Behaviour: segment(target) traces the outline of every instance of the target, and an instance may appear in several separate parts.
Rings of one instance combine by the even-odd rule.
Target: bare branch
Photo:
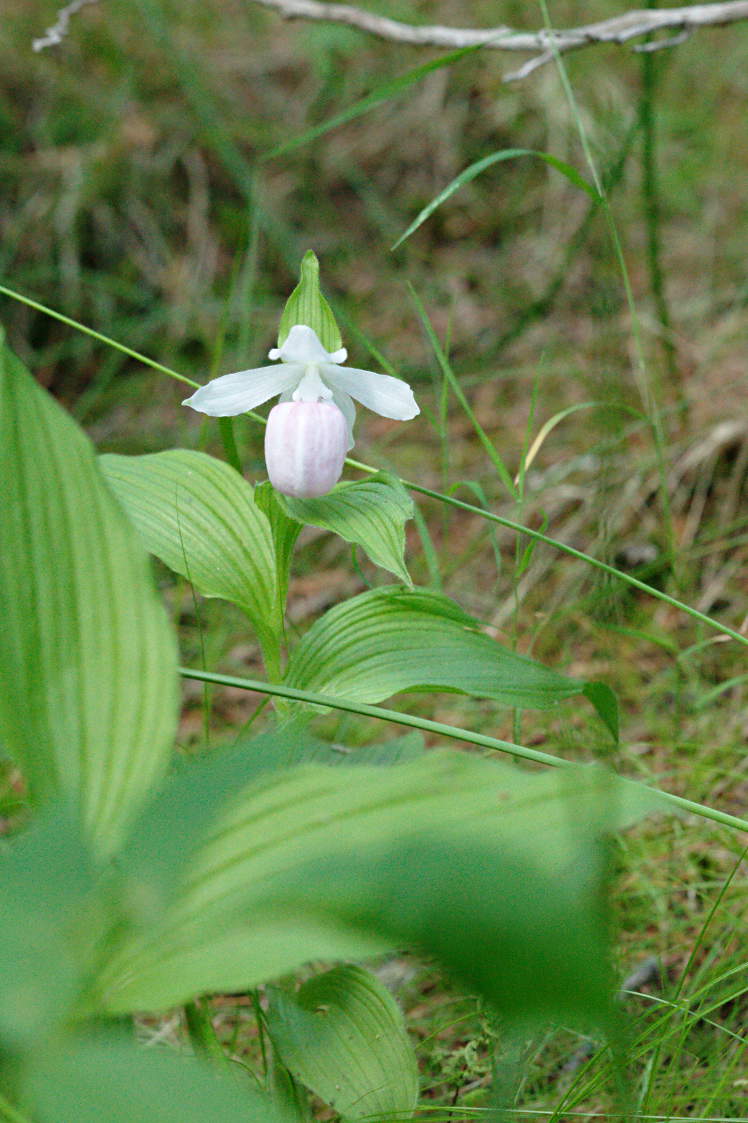
[[[32,50],[38,52],[48,47],[60,45],[68,31],[71,17],[87,5],[97,2],[97,0],[72,0],[72,2],[66,5],[58,11],[55,23],[47,29],[43,36],[32,41]]]
[[[675,34],[662,43],[647,49],[660,49],[680,42],[698,28],[721,26],[748,19],[748,0],[731,0],[721,3],[695,4],[677,8],[637,10],[602,21],[574,28],[525,32],[502,26],[486,29],[454,28],[441,25],[418,26],[379,16],[351,5],[317,0],[251,0],[262,6],[276,11],[285,18],[342,23],[381,38],[410,45],[454,49],[480,45],[489,48],[507,51],[532,52],[535,56],[516,71],[505,76],[508,81],[522,78],[551,60],[555,52],[566,52],[594,44],[609,42],[620,44],[660,31],[671,31]]]
[[[649,53],[677,46],[684,42],[692,36],[692,29],[687,28],[665,39],[656,40],[634,46],[633,50],[640,53]]]
[[[668,31],[674,33],[665,39],[635,46],[635,50],[656,50],[674,46],[690,36],[697,28],[722,26],[748,19],[748,0],[731,0],[727,2],[689,5],[675,8],[636,10],[605,20],[573,28],[526,32],[503,26],[486,29],[458,28],[441,25],[414,25],[380,16],[352,5],[321,0],[250,0],[254,3],[277,12],[284,18],[341,23],[386,40],[417,46],[428,46],[451,50],[474,46],[480,46],[505,51],[530,52],[533,56],[517,70],[504,76],[507,81],[521,79],[552,60],[555,52],[562,53],[601,43],[623,44],[656,32]],[[73,0],[58,12],[57,20],[42,37],[33,41],[33,49],[37,51],[61,43],[68,30],[70,18],[85,6],[98,0]]]

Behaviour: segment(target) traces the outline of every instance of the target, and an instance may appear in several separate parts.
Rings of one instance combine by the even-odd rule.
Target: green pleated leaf
[[[0,650],[0,738],[26,774],[32,798],[42,801],[62,792],[74,802],[89,834],[103,847],[113,847],[133,815],[166,771],[176,725],[177,693],[175,640],[153,585],[148,559],[130,524],[99,473],[90,441],[0,342],[0,477],[3,482],[2,536],[0,542],[0,616],[4,632]]]
[[[25,1092],[33,1108],[34,1119],[41,1123],[183,1123],[289,1123],[289,1117],[266,1096],[252,1088],[247,1079],[223,1076],[198,1059],[179,1056],[163,1048],[145,1048],[119,1034],[76,1039],[62,1049],[51,1051],[37,1061],[26,1077]]]
[[[347,1120],[385,1117],[390,1114],[409,1117],[415,1109],[418,1096],[418,1071],[413,1048],[407,1036],[401,1011],[388,991],[373,975],[357,966],[345,965],[311,978],[292,996],[274,987],[269,990],[268,1030],[275,1049],[293,1075]]]
[[[498,163],[519,157],[530,156],[541,160],[559,172],[571,183],[582,190],[595,202],[600,202],[601,198],[595,186],[586,180],[576,168],[551,154],[542,151],[523,149],[504,149],[482,158],[467,167],[444,188],[430,203],[425,206],[392,247],[393,250],[397,248],[428,219],[433,212],[454,193],[488,168]]]
[[[137,529],[146,548],[176,572],[189,579],[202,595],[227,599],[238,606],[249,616],[263,645],[276,648],[280,629],[272,536],[267,518],[254,502],[252,487],[229,465],[203,453],[187,450],[174,450],[143,456],[104,455],[100,459],[102,469]]]
[[[484,992],[536,1011],[552,1008],[561,1016],[563,1004],[539,957],[561,958],[565,1014],[578,1014],[591,989],[600,1004],[599,973],[583,984],[591,943],[604,966],[602,927],[598,931],[599,877],[589,873],[595,859],[590,839],[600,831],[619,827],[660,804],[653,794],[589,768],[570,768],[539,776],[458,753],[431,753],[399,768],[333,768],[308,765],[260,776],[242,788],[233,786],[215,820],[194,839],[191,821],[184,819],[185,865],[173,871],[163,919],[113,949],[100,980],[101,1004],[113,1014],[176,1005],[200,993],[240,990],[280,976],[313,959],[359,959],[401,944],[405,935],[436,951],[440,925],[453,934],[447,951],[438,943],[439,953],[460,972],[478,979]],[[527,916],[534,917],[537,962],[524,961],[538,972],[530,995],[523,999],[512,983]],[[124,855],[121,869],[135,879],[134,892],[143,898],[162,893],[160,868],[149,879],[146,850],[132,866]],[[195,768],[190,785],[195,792],[210,791],[211,760]],[[481,962],[470,975],[473,923],[481,925]],[[428,898],[420,903],[421,866],[431,879]],[[474,875],[477,896],[463,897],[460,888]],[[174,803],[165,820],[170,831],[179,811]],[[546,908],[554,923],[542,926]],[[455,934],[462,924],[462,951]],[[157,838],[150,849],[158,863]],[[574,932],[586,934],[578,948]]]
[[[287,301],[280,319],[278,335],[278,346],[282,347],[293,325],[302,324],[312,328],[327,351],[333,352],[342,348],[342,339],[331,308],[320,291],[319,282],[319,263],[313,251],[309,250],[305,254],[301,262],[299,283],[293,291]]]
[[[515,707],[544,709],[584,691],[585,683],[562,675],[506,648],[479,630],[480,625],[454,602],[437,593],[418,588],[408,591],[392,586],[368,591],[328,611],[305,635],[292,654],[286,674],[286,685],[364,703],[377,703],[399,691],[422,690],[451,690],[487,698]]]
[[[406,521],[413,516],[413,501],[397,478],[387,473],[381,472],[367,481],[339,485],[328,495],[315,499],[296,499],[283,496],[281,500],[287,512],[301,523],[309,523],[329,530],[339,535],[347,541],[362,547],[374,563],[388,570],[410,587],[412,583],[404,563],[405,535],[404,529]]]

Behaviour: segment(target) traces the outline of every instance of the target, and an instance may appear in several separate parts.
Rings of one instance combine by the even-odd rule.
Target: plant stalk
[[[513,756],[556,767],[576,767],[575,762],[516,744],[430,720],[372,705],[365,704],[294,688],[281,684],[272,684],[256,680],[218,674],[197,669],[179,667],[179,673],[185,678],[231,686],[349,712],[410,727],[507,753]],[[641,788],[653,793],[674,806],[725,826],[748,832],[748,820],[733,815],[646,784],[639,784]]]

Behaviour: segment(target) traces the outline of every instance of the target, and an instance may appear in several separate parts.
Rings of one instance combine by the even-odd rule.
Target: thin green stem
[[[179,668],[179,672],[184,678],[210,682],[331,708],[402,725],[506,753],[516,757],[555,767],[575,767],[574,762],[516,744],[430,720],[372,705],[349,701],[323,694],[298,689],[281,684],[270,684],[259,680],[240,678],[189,668]],[[748,820],[718,810],[648,785],[640,784],[641,789],[654,793],[663,800],[679,808],[733,829],[748,831]]]
[[[199,388],[199,383],[118,342],[114,339],[99,332],[7,287],[0,284],[0,293],[10,297],[65,324],[70,327],[87,335],[154,369],[190,386]]]
[[[502,482],[512,498],[515,498],[515,489],[511,476],[494,446],[478,420],[464,393],[432,326],[422,303],[412,286],[408,284],[408,289],[415,308],[444,377],[448,382],[475,431],[485,452],[493,464]]]
[[[185,1019],[190,1040],[197,1055],[201,1055],[223,1066],[230,1066],[230,1061],[217,1038],[210,1014],[201,1004],[198,999],[185,1004],[184,1009]]]
[[[672,333],[672,319],[667,299],[662,261],[662,252],[660,235],[661,211],[657,157],[656,109],[655,100],[658,74],[657,70],[659,60],[652,51],[645,51],[642,55],[642,87],[639,116],[642,129],[642,195],[647,241],[647,261],[652,295],[662,331],[660,342],[665,362],[671,382],[677,386],[678,376],[677,356]],[[649,0],[647,7],[653,8],[658,6],[656,0]],[[683,408],[683,395],[678,394]]]
[[[193,668],[180,667],[179,672],[184,678],[236,687],[283,698],[331,708],[395,723],[495,750],[538,763],[554,766],[567,766],[574,763],[544,752],[423,718],[373,705],[349,701],[288,686],[284,684],[224,675]]]
[[[664,602],[743,645],[748,646],[748,637],[666,593],[598,559],[552,537],[481,508],[407,480],[401,479],[401,483],[413,491],[483,518],[515,532],[530,537],[608,574],[656,599]],[[94,330],[12,290],[0,285],[0,292],[49,315],[86,334],[127,354],[155,370],[195,387],[200,384]],[[345,464],[368,474],[376,474],[380,469],[348,457]],[[245,415],[264,425],[267,420],[252,410]]]
[[[227,462],[237,471],[242,475],[242,467],[235,439],[233,428],[233,417],[222,417],[218,419],[220,433]]]
[[[659,393],[654,393],[650,384],[641,336],[641,328],[629,272],[620,238],[604,184],[598,171],[581,114],[569,78],[563,58],[556,47],[548,7],[547,0],[539,0],[549,38],[549,44],[555,60],[562,85],[575,122],[587,163],[595,186],[599,195],[615,257],[620,271],[631,322],[636,357],[634,371],[643,405],[652,433],[658,470],[660,499],[667,542],[668,558],[674,573],[676,568],[675,534],[668,488],[665,451],[666,441],[660,413]]]

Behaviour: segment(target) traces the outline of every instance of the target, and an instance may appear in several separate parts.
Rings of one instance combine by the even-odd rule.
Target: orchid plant
[[[308,253],[280,323],[275,365],[222,376],[196,392],[187,404],[212,416],[234,416],[280,394],[267,422],[266,453],[270,482],[252,486],[234,467],[201,452],[176,448],[145,456],[94,455],[88,439],[0,342],[0,475],[8,483],[0,565],[0,617],[8,623],[0,647],[0,739],[27,783],[29,827],[12,839],[0,867],[0,1117],[18,1121],[102,1123],[117,1103],[117,1123],[154,1119],[193,1123],[309,1123],[308,1088],[346,1120],[412,1118],[418,1102],[417,1061],[396,1001],[362,962],[406,945],[433,954],[512,1023],[545,1019],[617,1030],[603,902],[605,863],[599,836],[658,806],[656,794],[598,771],[570,765],[539,776],[462,753],[426,752],[417,734],[342,754],[313,732],[314,715],[334,708],[389,720],[376,703],[404,691],[454,691],[517,709],[544,708],[586,698],[615,736],[615,702],[607,686],[576,680],[502,646],[456,603],[436,589],[414,585],[404,561],[405,524],[414,506],[401,481],[386,473],[336,486],[353,435],[354,399],[388,417],[410,419],[419,412],[410,388],[398,378],[343,366],[346,355],[331,311],[319,289],[317,260]],[[268,681],[227,678],[205,667],[181,668],[180,675],[282,696],[287,708],[266,714],[265,731],[172,768],[178,674],[175,638],[148,571],[146,550],[191,582],[196,593],[229,601],[244,612],[264,657]],[[339,534],[396,577],[334,606],[290,645],[283,622],[294,544],[305,523]],[[251,991],[266,1065],[247,1085],[219,1074],[226,1060],[204,1003],[213,995]],[[198,1059],[140,1051],[121,1028],[122,1017],[182,1006]],[[406,715],[404,722],[549,764],[549,755]],[[293,973],[302,966],[310,977],[297,989]]]
[[[420,412],[410,387],[398,378],[344,365],[348,351],[343,347],[327,350],[313,325],[302,320],[288,324],[297,315],[313,320],[322,333],[341,340],[329,306],[319,291],[317,257],[309,250],[302,262],[300,284],[291,296],[281,323],[277,347],[270,350],[268,357],[278,364],[223,375],[207,383],[182,403],[213,417],[230,417],[249,411],[279,394],[280,400],[268,417],[265,441],[265,456],[270,482],[283,494],[298,497],[318,497],[327,493],[340,478],[346,454],[354,445],[355,400],[384,417],[399,420],[411,420]]]

